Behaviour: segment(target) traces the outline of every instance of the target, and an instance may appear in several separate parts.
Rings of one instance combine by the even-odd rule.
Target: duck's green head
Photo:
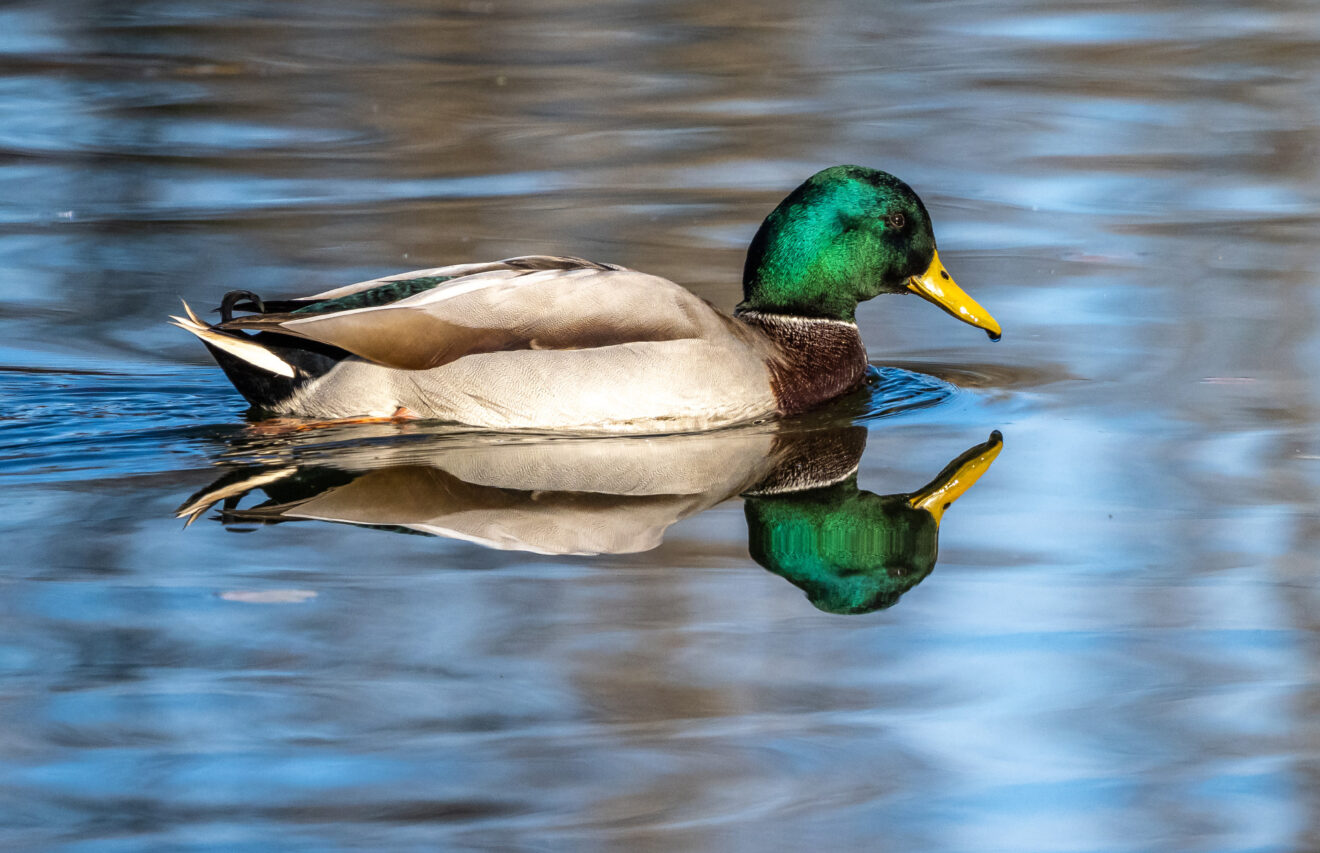
[[[944,269],[937,252],[930,219],[923,202],[907,184],[892,175],[876,169],[844,165],[819,171],[795,190],[765,219],[750,245],[743,275],[744,299],[738,308],[768,313],[854,321],[857,304],[883,293],[914,292],[961,320],[983,329],[996,341],[1001,329],[993,317],[960,289]]]
[[[1002,437],[996,431],[988,441],[969,449],[948,465],[931,483],[914,493],[880,496],[858,488],[855,474],[834,485],[794,493],[744,497],[751,555],[759,564],[802,589],[814,606],[823,611],[841,614],[867,613],[894,605],[901,595],[932,572],[938,554],[938,530],[944,511],[987,470],[1002,448]]]

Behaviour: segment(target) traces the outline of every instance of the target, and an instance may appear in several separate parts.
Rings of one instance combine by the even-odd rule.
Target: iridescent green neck
[[[854,321],[857,304],[884,292],[897,291],[914,268],[924,269],[935,251],[924,208],[906,185],[886,173],[849,165],[823,170],[794,191],[764,220],[749,248],[743,275],[744,299],[739,307],[761,312]]]

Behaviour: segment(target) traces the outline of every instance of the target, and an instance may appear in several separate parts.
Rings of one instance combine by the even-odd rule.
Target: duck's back
[[[348,355],[322,374],[298,383],[286,397],[263,404],[277,413],[320,418],[385,415],[402,406],[417,415],[500,429],[569,429],[647,432],[696,430],[747,420],[776,410],[763,338],[690,292],[662,278],[606,265],[569,266],[573,259],[514,259],[386,304],[337,310],[259,315],[219,324],[225,330],[258,329],[342,349]],[[370,294],[372,288],[355,286],[319,296],[342,300]],[[395,276],[390,286],[409,279]]]

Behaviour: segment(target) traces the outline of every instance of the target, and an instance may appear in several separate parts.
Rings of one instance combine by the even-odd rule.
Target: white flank
[[[294,368],[269,350],[248,340],[216,331],[202,324],[184,302],[184,307],[190,318],[171,316],[172,324],[188,331],[219,348],[253,365],[269,372],[289,378],[293,378],[295,374]]]

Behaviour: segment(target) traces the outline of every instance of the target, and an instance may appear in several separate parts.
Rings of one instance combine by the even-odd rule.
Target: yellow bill
[[[908,502],[913,508],[928,510],[939,524],[945,510],[968,490],[989,468],[1002,449],[1003,443],[1001,434],[996,429],[989,440],[968,450],[952,462],[930,483],[910,496]]]
[[[909,278],[907,285],[908,290],[935,304],[959,320],[985,330],[993,342],[1001,338],[1001,328],[993,317],[958,286],[945,270],[936,250],[927,269],[922,275]]]

